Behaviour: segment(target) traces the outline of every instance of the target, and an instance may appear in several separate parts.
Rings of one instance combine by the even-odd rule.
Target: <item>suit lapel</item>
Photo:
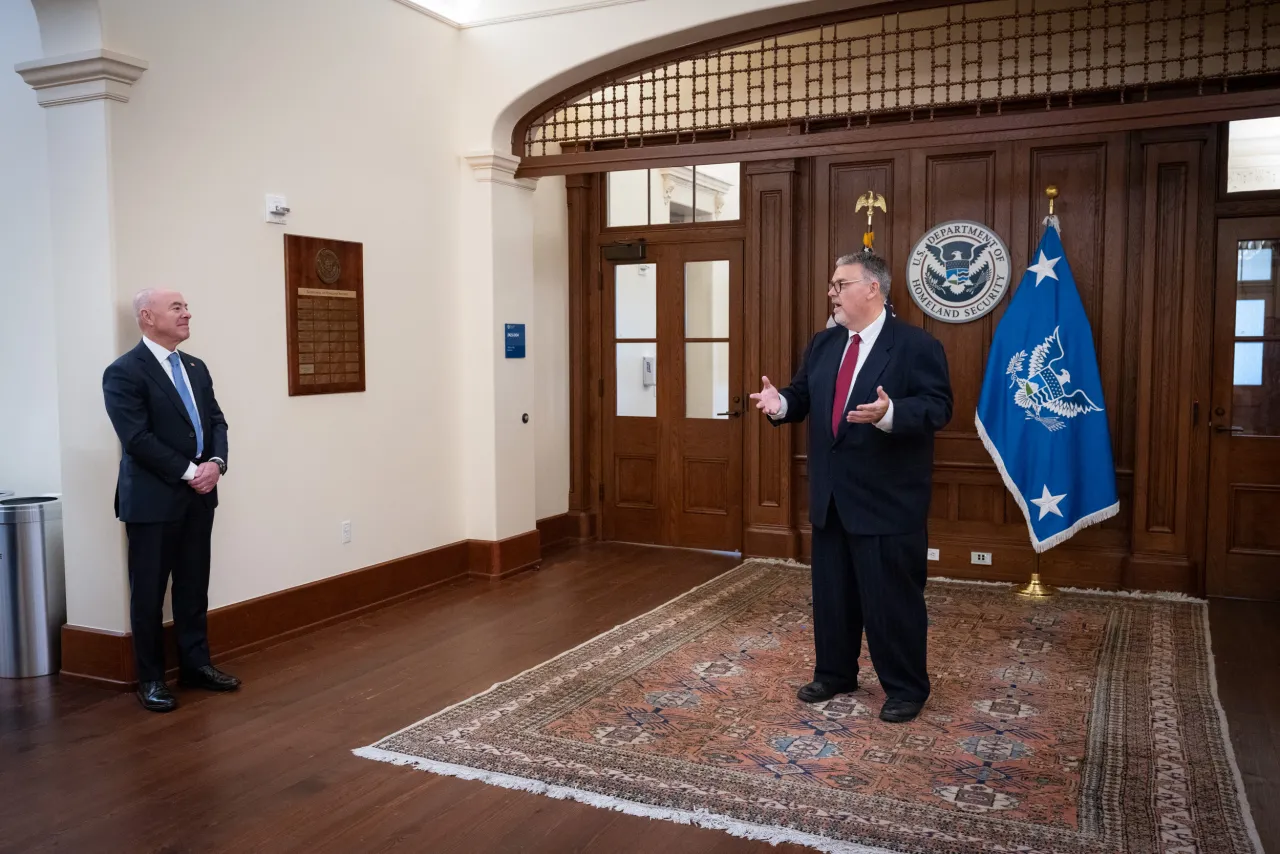
[[[822,417],[828,434],[831,435],[831,415],[834,402],[835,387],[844,345],[848,336],[830,335],[818,360],[819,369],[812,387],[815,391],[813,399],[815,406],[811,407],[810,417]]]
[[[185,405],[182,401],[172,380],[165,372],[165,370],[144,343],[140,343],[134,352],[137,359],[142,363],[144,372],[161,390],[186,420],[190,425],[191,421]]]
[[[893,343],[893,318],[886,316],[885,322],[854,383],[848,402],[848,409],[855,409],[859,404],[867,403],[875,398],[875,390],[880,378],[889,362]],[[845,436],[852,425],[844,420],[837,435],[837,441]]]

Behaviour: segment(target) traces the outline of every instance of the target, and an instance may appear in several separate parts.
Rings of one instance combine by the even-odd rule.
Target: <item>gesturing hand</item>
[[[762,389],[760,393],[750,395],[750,399],[754,400],[758,409],[771,416],[775,415],[781,410],[781,399],[779,393],[766,376],[762,378]]]
[[[216,486],[221,474],[219,466],[213,462],[207,462],[198,466],[195,477],[190,481],[190,486],[198,493],[202,495],[209,493]]]
[[[873,424],[879,422],[884,416],[888,410],[890,399],[885,393],[882,387],[877,387],[877,400],[871,403],[861,404],[854,410],[847,413],[846,420],[850,423],[864,423]]]

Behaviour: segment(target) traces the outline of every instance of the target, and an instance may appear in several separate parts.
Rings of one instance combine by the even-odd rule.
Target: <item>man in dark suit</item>
[[[102,381],[106,408],[122,447],[115,503],[117,517],[126,524],[131,592],[131,622],[140,701],[145,709],[167,713],[178,705],[165,683],[162,611],[167,582],[172,577],[172,599],[181,685],[216,691],[236,690],[240,682],[211,666],[206,630],[211,536],[219,479],[227,470],[227,424],[217,402],[210,373],[203,362],[176,349],[190,334],[190,313],[180,292],[146,289],[134,297],[134,313],[143,336],[141,342],[107,368]]]
[[[856,689],[862,636],[865,629],[871,660],[887,697],[879,717],[892,723],[915,719],[931,692],[926,664],[927,618],[923,592],[927,574],[927,521],[931,492],[934,434],[951,420],[952,397],[945,354],[940,343],[922,329],[895,319],[886,309],[891,277],[885,261],[868,253],[841,257],[829,286],[835,324],[814,336],[789,387],[779,391],[764,376],[762,392],[750,396],[774,424],[809,420],[808,458],[816,663],[813,681],[798,690],[799,699],[813,704]]]

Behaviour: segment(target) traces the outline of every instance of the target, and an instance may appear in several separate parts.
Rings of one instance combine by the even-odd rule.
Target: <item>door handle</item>
[[[1225,433],[1233,433],[1238,430],[1234,426],[1221,424],[1216,424],[1214,428],[1216,432]],[[1240,432],[1243,432],[1242,427]]]
[[[732,418],[739,417],[742,413],[739,411],[731,411],[729,412],[725,412],[717,413],[717,417],[727,417]]]

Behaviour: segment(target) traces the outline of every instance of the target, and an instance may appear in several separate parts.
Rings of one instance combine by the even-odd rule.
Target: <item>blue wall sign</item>
[[[526,354],[525,324],[505,324],[505,357],[524,359]]]

